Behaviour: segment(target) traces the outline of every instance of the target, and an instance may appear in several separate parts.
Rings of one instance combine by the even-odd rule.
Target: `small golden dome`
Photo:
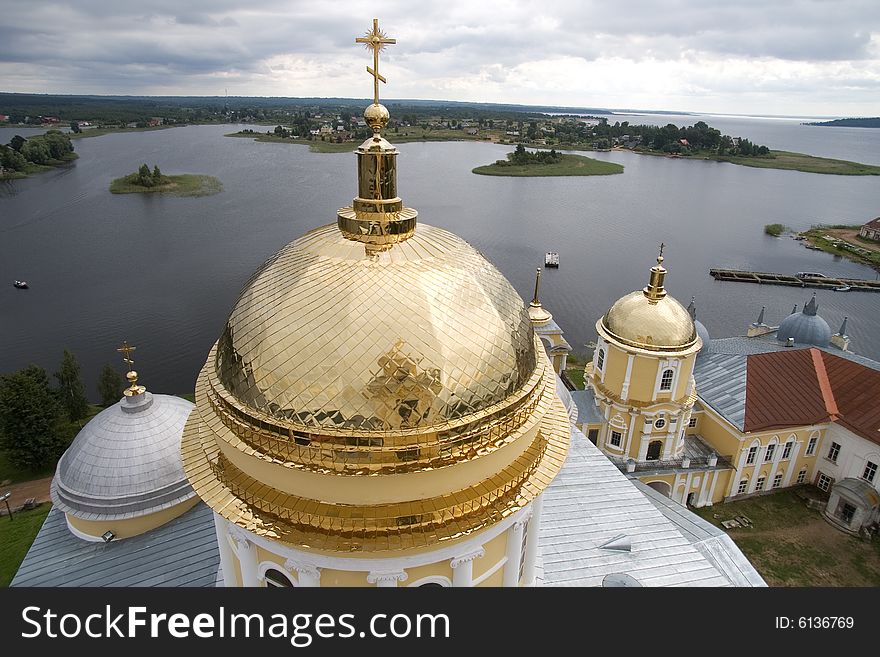
[[[676,351],[685,350],[695,345],[698,339],[694,323],[686,309],[676,300],[668,295],[652,303],[642,290],[637,290],[619,299],[597,323],[600,334],[604,331],[611,338],[626,345],[652,351]]]
[[[676,300],[667,294],[664,284],[667,271],[663,266],[663,249],[665,245],[661,244],[656,265],[651,268],[649,284],[643,290],[635,291],[617,300],[608,311],[597,323],[597,330],[602,336],[632,347],[653,351],[667,352],[688,350],[701,344],[691,314]]]

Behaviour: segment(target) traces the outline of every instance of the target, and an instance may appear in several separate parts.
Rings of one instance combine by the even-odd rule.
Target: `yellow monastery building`
[[[704,326],[697,319],[693,300],[687,309],[666,293],[662,249],[645,288],[620,298],[595,325],[598,336],[592,362],[585,367],[586,390],[573,393],[579,409],[578,427],[623,471],[683,505],[699,507],[809,482],[831,495],[825,514],[832,523],[853,534],[875,525],[880,517],[880,479],[876,475],[880,462],[880,411],[875,401],[880,393],[880,364],[850,352],[845,319],[836,335],[819,315],[815,296],[776,327],[764,324],[764,309],[745,337],[711,340]]]

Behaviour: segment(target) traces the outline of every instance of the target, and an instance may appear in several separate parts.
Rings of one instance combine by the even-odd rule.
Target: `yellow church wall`
[[[507,540],[508,533],[505,531],[483,545],[484,556],[475,560],[473,568],[473,575],[475,581],[487,572],[506,556]],[[496,577],[501,577],[503,570],[503,565],[495,573],[479,585],[482,586],[492,586],[492,582]],[[500,586],[502,582],[499,578],[497,585]]]
[[[605,361],[604,380],[601,384],[610,390],[619,392],[623,384],[628,361],[628,357],[627,353],[611,344],[607,344],[605,348],[606,352]],[[598,379],[602,381],[602,374],[597,371],[595,373]]]
[[[105,532],[110,531],[114,534],[116,539],[123,539],[139,535],[163,525],[186,512],[199,502],[200,498],[194,496],[184,502],[164,510],[135,518],[116,520],[103,520],[95,521],[78,518],[70,514],[66,514],[67,519],[71,526],[83,533],[93,537],[100,538]]]
[[[475,581],[483,576],[505,557],[507,544],[507,532],[504,531],[482,545],[484,556],[473,560],[473,577]],[[321,568],[320,587],[356,587],[375,586],[367,580],[371,569],[365,566],[364,570],[341,570],[329,568]],[[443,577],[452,582],[453,572],[449,557],[433,563],[405,568],[407,579],[398,585],[402,587],[427,577]],[[256,546],[258,563],[263,564],[267,562],[276,564],[279,570],[283,571],[286,558],[260,546]],[[503,565],[478,585],[481,586],[501,586],[503,582]],[[387,558],[391,564],[395,559],[405,556],[414,556],[419,552],[413,551],[406,552],[398,551],[392,554],[380,553],[363,556],[371,558]],[[234,558],[236,575],[241,582],[241,572],[238,560]],[[438,549],[435,545],[428,548],[432,550]],[[296,581],[296,573],[291,577]]]
[[[699,433],[705,440],[720,455],[727,457],[733,457],[732,462],[736,464],[741,445],[740,437],[744,435],[727,423],[712,410],[708,406],[698,421]]]

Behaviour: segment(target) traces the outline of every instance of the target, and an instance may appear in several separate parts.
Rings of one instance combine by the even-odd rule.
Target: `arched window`
[[[291,581],[287,576],[277,569],[270,568],[265,571],[264,576],[266,587],[292,587],[293,585]]]
[[[666,391],[671,390],[674,374],[674,369],[667,369],[663,371],[661,379],[660,386],[660,390]]]
[[[597,356],[597,370],[603,370],[604,366],[605,357],[605,353],[604,349],[599,348]]]

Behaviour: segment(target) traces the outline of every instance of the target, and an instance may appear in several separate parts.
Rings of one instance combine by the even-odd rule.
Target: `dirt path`
[[[25,501],[30,498],[34,498],[37,503],[47,502],[51,500],[49,491],[52,477],[48,477],[40,479],[34,480],[11,485],[0,490],[0,495],[4,494],[8,491],[12,494],[8,500],[9,506],[14,512],[21,508]],[[0,515],[6,516],[6,505],[0,502]]]

